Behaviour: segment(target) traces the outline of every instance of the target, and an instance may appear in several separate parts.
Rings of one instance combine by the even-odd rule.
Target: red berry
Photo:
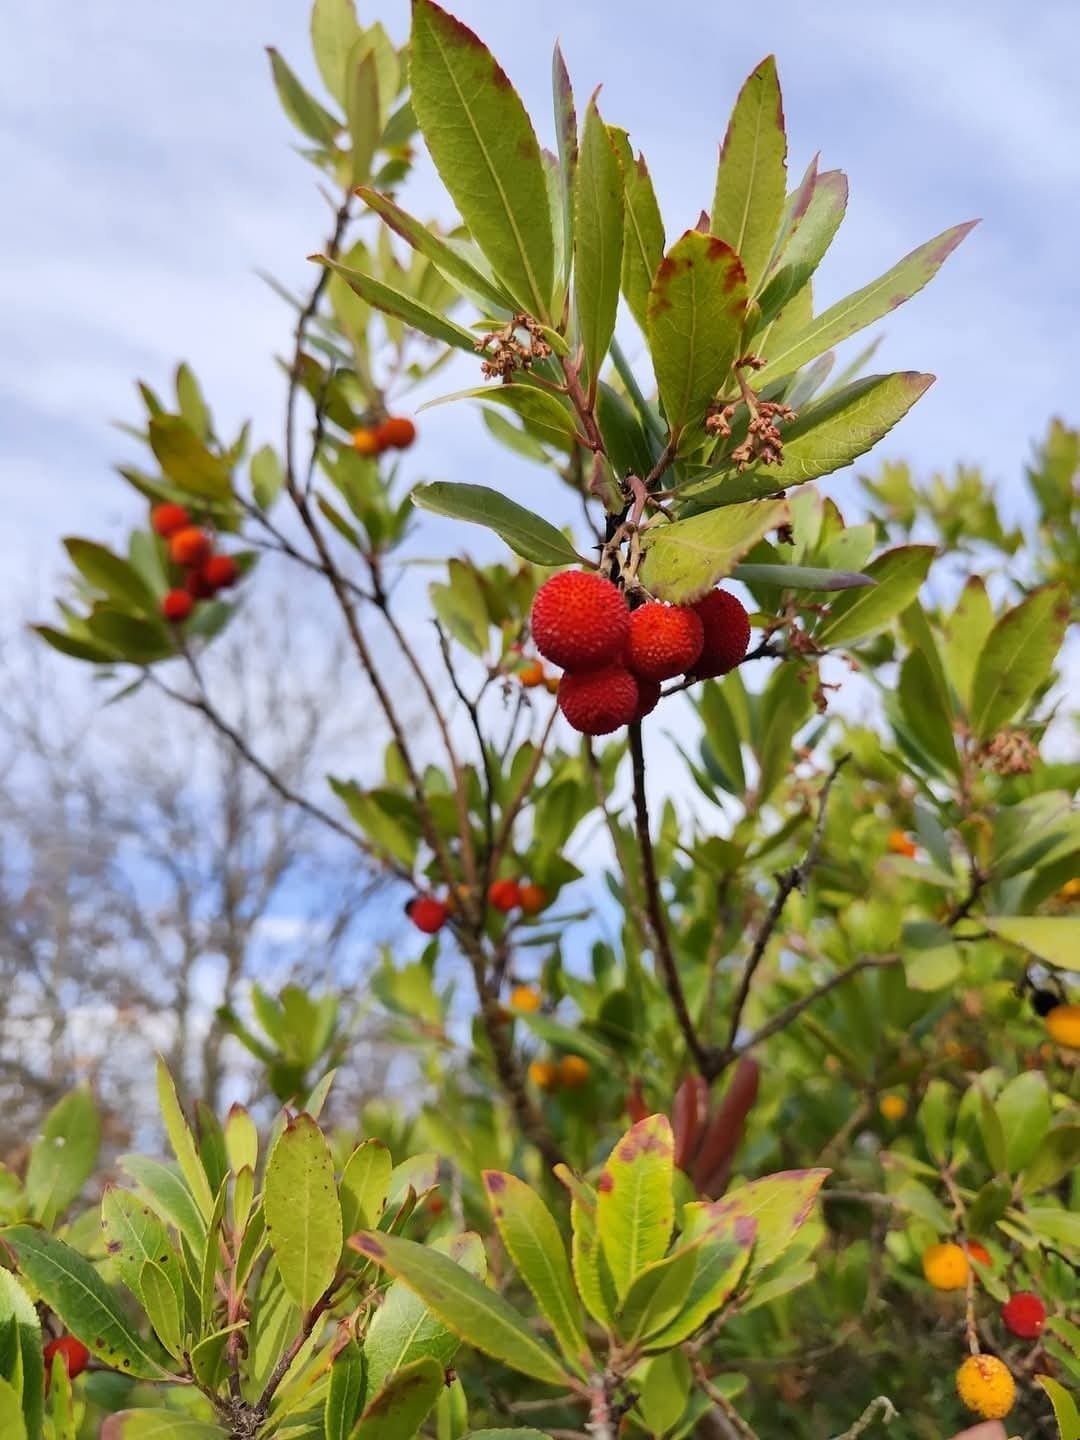
[[[537,647],[547,659],[569,671],[595,670],[617,660],[623,652],[629,627],[629,613],[624,595],[614,584],[595,573],[582,571],[564,571],[550,578],[538,591],[532,607],[532,634]]]
[[[185,587],[188,593],[196,600],[209,599],[214,592],[205,575],[203,565],[188,570],[185,579]]]
[[[695,680],[724,674],[734,668],[745,656],[749,645],[750,627],[748,615],[740,601],[728,592],[716,589],[694,604],[694,609],[702,621],[704,629],[704,641],[701,653],[690,673]]]
[[[231,555],[219,554],[210,556],[202,567],[202,575],[212,593],[229,587],[236,583],[240,573],[235,560]]]
[[[376,427],[375,436],[380,449],[385,448],[405,449],[412,445],[416,436],[416,429],[414,423],[406,417],[389,417]]]
[[[74,1379],[86,1369],[90,1358],[90,1353],[86,1346],[72,1335],[64,1335],[51,1341],[44,1348],[43,1355],[47,1379],[51,1376],[53,1359],[56,1355],[60,1355],[70,1378]]]
[[[577,731],[594,736],[608,734],[633,721],[638,714],[639,690],[636,680],[621,664],[611,664],[604,668],[577,673],[566,672],[561,678],[558,694],[558,704],[569,724]]]
[[[1041,1334],[1047,1315],[1046,1307],[1038,1296],[1030,1292],[1017,1292],[1002,1306],[1001,1313],[1002,1319],[1007,1328],[1016,1336],[1025,1339],[1035,1339]]]
[[[520,888],[520,906],[525,915],[534,916],[542,911],[549,902],[548,892],[540,885],[533,883],[525,883]]]
[[[511,879],[498,879],[491,884],[488,894],[489,903],[498,911],[505,913],[520,906],[522,897],[521,887],[518,882]]]
[[[170,559],[177,565],[188,567],[201,565],[209,556],[211,549],[210,537],[198,527],[188,526],[173,533],[169,542]]]
[[[693,608],[649,602],[632,612],[624,660],[632,673],[640,679],[660,682],[682,674],[691,669],[701,654],[705,635],[702,619]]]
[[[639,721],[654,710],[659,701],[661,694],[660,682],[638,678],[638,684],[639,698],[638,707],[634,718]]]
[[[161,607],[163,616],[172,623],[180,623],[187,619],[191,613],[194,606],[194,598],[187,590],[173,589],[168,592],[163,599]]]
[[[445,922],[448,914],[448,909],[445,903],[431,896],[419,896],[410,901],[406,907],[406,913],[416,927],[426,934],[433,934],[439,931]]]
[[[154,531],[163,538],[168,538],[178,531],[190,525],[190,517],[188,512],[182,505],[167,502],[155,506],[151,511],[151,524]]]

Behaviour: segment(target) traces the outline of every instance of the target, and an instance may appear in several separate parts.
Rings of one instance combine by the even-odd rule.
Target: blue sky
[[[692,223],[711,194],[716,147],[740,81],[765,52],[778,54],[795,173],[815,151],[851,176],[852,204],[818,285],[821,304],[873,277],[909,249],[957,220],[984,218],[929,290],[888,321],[880,366],[934,370],[940,380],[880,453],[906,455],[924,469],[962,459],[984,463],[1012,511],[1030,441],[1054,411],[1077,420],[1080,352],[1074,237],[1080,232],[1080,117],[1074,81],[1080,14],[1070,0],[1042,0],[1035,6],[919,0],[899,8],[837,0],[814,7],[777,0],[762,15],[686,0],[612,4],[609,0],[457,1],[456,12],[482,33],[520,88],[544,138],[550,139],[548,72],[551,41],[560,36],[581,102],[601,80],[604,118],[627,127],[655,174],[670,236]],[[301,0],[133,6],[126,0],[98,0],[90,7],[43,0],[7,17],[8,71],[0,98],[0,164],[6,195],[0,295],[7,337],[0,353],[0,473],[14,573],[42,592],[59,566],[58,537],[76,528],[108,539],[135,513],[131,497],[108,469],[128,446],[109,419],[134,416],[133,375],[163,384],[179,356],[193,363],[227,428],[251,414],[259,440],[277,435],[281,380],[270,356],[286,335],[287,315],[252,272],[260,266],[299,286],[324,228],[324,209],[271,88],[263,44],[275,43],[305,76],[312,76]],[[451,406],[425,417],[424,469],[451,478],[484,477],[497,463],[513,488],[537,477],[495,454],[475,414]],[[381,16],[398,39],[408,28],[405,0],[386,0],[361,18]],[[423,166],[411,202],[422,214],[446,209]]]

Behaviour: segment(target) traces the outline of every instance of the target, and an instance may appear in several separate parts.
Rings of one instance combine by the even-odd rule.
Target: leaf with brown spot
[[[772,255],[785,205],[787,145],[782,100],[774,56],[769,56],[756,67],[739,92],[720,153],[710,228],[712,233],[727,242],[741,259],[750,293],[754,293]]]
[[[445,1381],[444,1369],[434,1358],[424,1357],[404,1367],[391,1376],[366,1406],[351,1433],[350,1440],[411,1440],[417,1433],[436,1402]]]
[[[747,1284],[786,1250],[810,1216],[819,1191],[831,1171],[823,1167],[779,1172],[741,1186],[720,1200],[701,1206],[700,1223],[717,1229],[717,1233],[728,1233],[740,1244],[749,1233],[748,1222],[754,1224],[754,1245],[745,1279]]]
[[[674,1174],[674,1143],[670,1123],[664,1115],[653,1115],[633,1126],[614,1147],[602,1173],[597,1196],[597,1227],[600,1243],[620,1301],[624,1299],[638,1273],[666,1254],[674,1222],[673,1178]]]

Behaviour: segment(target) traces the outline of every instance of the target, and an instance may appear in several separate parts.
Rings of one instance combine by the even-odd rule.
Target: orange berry
[[[986,1419],[1001,1419],[1009,1413],[1015,1401],[1016,1391],[1015,1382],[1008,1368],[996,1357],[985,1355],[973,1355],[966,1359],[956,1372],[956,1384],[958,1395],[966,1408]]]
[[[533,916],[539,913],[547,906],[549,899],[547,892],[542,886],[527,882],[520,887],[520,906],[523,913],[528,916]]]
[[[537,660],[527,664],[517,672],[517,678],[524,688],[534,688],[541,685],[545,682],[545,673],[542,663]]]
[[[617,661],[622,653],[629,629],[630,615],[624,594],[612,582],[593,572],[568,570],[551,577],[538,590],[532,606],[531,621],[533,639],[542,656],[554,664],[571,671],[592,671]]]
[[[166,502],[153,507],[151,511],[151,525],[156,534],[164,538],[170,537],[178,531],[190,525],[190,516],[185,507],[176,503]]]
[[[413,422],[406,417],[389,417],[376,428],[376,435],[380,448],[407,449],[414,443],[416,436],[416,428]]]
[[[528,1072],[529,1080],[538,1088],[545,1091],[553,1091],[558,1084],[559,1074],[557,1066],[550,1061],[535,1060],[529,1065]]]
[[[969,1239],[964,1241],[963,1247],[970,1258],[987,1267],[992,1267],[992,1259],[988,1249],[978,1241]]]
[[[510,995],[510,1004],[513,1009],[525,1013],[535,1013],[540,1009],[542,1001],[540,993],[533,987],[526,985],[520,985],[513,988]]]
[[[934,1288],[944,1291],[951,1291],[965,1288],[970,1270],[968,1258],[963,1248],[955,1242],[933,1244],[923,1252],[922,1265],[925,1278]]]
[[[914,859],[917,853],[917,846],[902,830],[893,830],[889,835],[887,841],[887,848],[891,853]]]
[[[886,1094],[879,1100],[879,1111],[886,1120],[895,1123],[902,1119],[907,1112],[908,1106],[907,1101],[903,1096],[895,1094]]]
[[[493,908],[503,913],[507,913],[520,905],[521,899],[521,891],[518,882],[510,879],[500,879],[493,882],[489,888],[488,899]]]
[[[191,567],[201,565],[209,556],[211,549],[210,537],[202,530],[194,526],[187,526],[173,533],[169,541],[169,553],[171,561],[179,566]]]
[[[194,607],[194,600],[192,596],[187,590],[173,589],[164,596],[161,606],[163,616],[172,623],[181,623],[189,617]]]
[[[433,934],[440,930],[445,922],[448,914],[447,907],[442,901],[430,896],[419,896],[410,901],[405,907],[406,913],[414,925],[426,934]]]
[[[1045,1024],[1047,1032],[1056,1043],[1068,1048],[1080,1049],[1080,1004],[1060,1004],[1051,1009],[1045,1017]]]
[[[54,1356],[60,1355],[70,1378],[74,1379],[86,1369],[90,1358],[90,1353],[87,1347],[72,1335],[64,1335],[45,1344],[43,1355],[47,1380],[51,1378]]]
[[[591,1069],[589,1062],[582,1057],[574,1054],[570,1054],[563,1057],[559,1063],[559,1078],[562,1086],[568,1089],[578,1089],[585,1085],[589,1080]]]
[[[212,593],[233,586],[239,577],[239,570],[235,560],[232,556],[224,554],[211,555],[202,566],[202,574]]]
[[[359,454],[368,457],[374,457],[378,455],[383,447],[380,443],[377,431],[366,427],[357,428],[352,434],[351,441],[353,449]]]
[[[1080,877],[1074,877],[1065,882],[1060,888],[1057,893],[1057,898],[1066,902],[1071,902],[1076,900],[1080,900]]]

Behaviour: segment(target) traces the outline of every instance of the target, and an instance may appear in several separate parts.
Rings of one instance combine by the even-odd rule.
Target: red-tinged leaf
[[[833,239],[845,215],[848,199],[848,182],[843,172],[836,170],[818,173],[815,168],[808,194],[806,178],[793,198],[787,235],[782,227],[772,272],[758,300],[765,326],[755,338],[755,348],[769,358],[799,332],[779,320],[780,313],[791,307],[795,297],[804,293]],[[811,312],[808,306],[802,329],[810,324]],[[796,207],[804,208],[796,219]]]
[[[597,1183],[597,1226],[600,1242],[620,1300],[624,1298],[637,1275],[649,1264],[661,1259],[667,1251],[674,1221],[673,1179],[674,1165],[674,1144],[670,1123],[663,1115],[654,1115],[632,1127],[611,1152]]]
[[[1063,641],[1070,616],[1069,598],[1063,586],[1049,586],[1034,592],[999,619],[986,638],[973,678],[969,712],[972,729],[977,739],[986,741],[1021,712],[1049,677]]]
[[[574,188],[574,291],[579,333],[592,392],[614,331],[621,284],[625,206],[620,162],[593,97],[588,106]]]
[[[663,223],[651,178],[643,155],[639,152],[635,159],[626,131],[610,126],[608,131],[620,160],[625,199],[625,224],[621,281],[622,291],[634,317],[642,331],[646,330],[649,297],[653,281],[664,254],[665,236]]]
[[[801,1227],[811,1216],[819,1191],[831,1171],[823,1168],[780,1172],[743,1185],[720,1200],[703,1207],[703,1221],[731,1232],[738,1239],[741,1226],[744,1234],[749,1221],[756,1225],[753,1251],[746,1277],[748,1282],[780,1256],[794,1240]]]
[[[710,226],[711,233],[726,241],[741,259],[750,293],[754,293],[771,257],[784,210],[786,186],[786,138],[781,94],[774,56],[769,56],[751,73],[739,93],[721,149]]]
[[[552,84],[562,206],[563,244],[562,248],[566,267],[570,267],[573,248],[575,179],[579,156],[577,118],[572,85],[560,46],[556,43],[553,54],[552,69]]]

